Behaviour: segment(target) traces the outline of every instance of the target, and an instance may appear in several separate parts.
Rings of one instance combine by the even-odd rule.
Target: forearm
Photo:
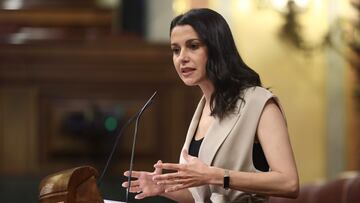
[[[288,174],[281,173],[276,171],[264,172],[258,172],[260,173],[252,172],[248,172],[230,171],[230,188],[236,190],[255,193],[278,196],[289,197],[293,198],[297,196],[298,192],[298,179],[296,175]],[[209,184],[220,186],[223,186],[224,169],[214,167],[210,167],[210,173],[208,177],[212,177],[209,180]]]
[[[193,203],[194,201],[194,200],[189,190],[188,189],[185,189],[181,190],[173,192],[166,192],[160,195],[162,196],[173,200],[180,203]]]

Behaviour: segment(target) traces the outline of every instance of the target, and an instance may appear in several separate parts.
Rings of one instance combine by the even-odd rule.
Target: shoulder
[[[239,99],[237,102],[237,107],[235,111],[239,113],[242,109],[248,109],[258,108],[262,109],[266,102],[271,98],[276,98],[272,92],[265,88],[258,86],[253,86],[255,87],[250,87],[243,90]]]
[[[274,96],[274,94],[269,90],[263,87],[257,86],[253,86],[255,87],[250,87],[245,89],[244,92],[244,96],[247,97],[261,97]]]
[[[266,109],[272,111],[280,111],[286,123],[286,117],[284,111],[284,110],[278,97],[269,90],[265,88],[256,86],[256,87],[247,88],[245,91],[244,96],[245,105],[244,106],[250,109],[256,108],[261,110],[262,111]]]
[[[256,87],[251,87],[244,90],[243,97],[245,101],[245,103],[248,102],[252,103],[255,102],[255,103],[258,102],[262,103],[267,101],[271,98],[276,98],[276,96],[269,90],[265,88],[258,86],[254,86]]]

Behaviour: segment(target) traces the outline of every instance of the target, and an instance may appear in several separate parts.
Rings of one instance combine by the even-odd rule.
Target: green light
[[[105,129],[108,131],[114,131],[117,127],[117,120],[113,117],[108,117],[107,119],[106,117],[105,124]]]

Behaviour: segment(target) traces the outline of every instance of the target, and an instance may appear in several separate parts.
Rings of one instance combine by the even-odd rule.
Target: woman
[[[193,9],[182,15],[175,17],[171,23],[170,32],[171,47],[173,54],[173,62],[178,75],[186,85],[193,86],[198,85],[202,91],[203,96],[196,110],[190,125],[180,158],[180,164],[156,162],[154,172],[134,171],[131,175],[138,179],[132,182],[130,191],[138,193],[135,198],[140,199],[150,196],[161,195],[180,202],[267,202],[268,196],[297,197],[299,188],[298,175],[289,139],[285,118],[277,98],[269,91],[261,87],[261,82],[258,74],[247,66],[242,60],[238,52],[229,27],[221,15],[210,9]],[[173,173],[162,174],[162,169],[175,170]],[[123,187],[128,187],[127,183],[123,183]]]

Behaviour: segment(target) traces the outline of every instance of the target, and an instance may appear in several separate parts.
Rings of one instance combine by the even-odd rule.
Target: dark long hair
[[[257,86],[261,86],[261,81],[259,75],[253,70],[246,65],[240,56],[237,49],[229,26],[223,17],[218,13],[210,9],[204,8],[199,9],[193,9],[174,18],[171,23],[170,28],[170,34],[175,26],[190,25],[198,34],[200,39],[206,44],[208,51],[208,60],[206,66],[206,72],[207,76],[214,86],[214,91],[211,96],[210,106],[211,110],[211,115],[221,118],[233,111],[236,106],[237,101],[240,99],[244,102],[244,90],[247,88]]]

